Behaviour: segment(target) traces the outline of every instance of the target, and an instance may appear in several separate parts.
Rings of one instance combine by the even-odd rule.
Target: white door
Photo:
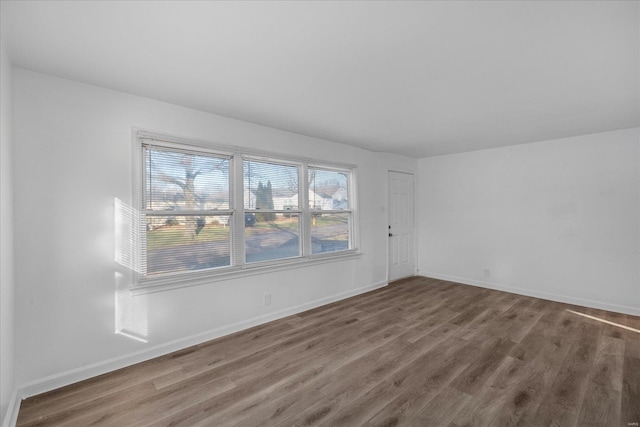
[[[389,171],[388,181],[389,195],[389,225],[388,229],[389,237],[388,241],[389,269],[388,280],[392,281],[401,278],[410,276],[414,274],[414,176],[410,174]]]

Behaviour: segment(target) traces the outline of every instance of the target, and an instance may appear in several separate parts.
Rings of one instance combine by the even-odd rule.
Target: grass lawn
[[[180,245],[185,245],[195,243],[222,241],[228,240],[230,228],[228,226],[209,224],[202,229],[193,242],[183,226],[179,225],[171,226],[166,226],[147,232],[147,250],[163,248]]]
[[[184,225],[169,225],[158,228],[152,231],[147,232],[147,250],[157,249],[188,244],[221,241],[228,241],[230,231],[230,227],[219,224],[207,224],[195,237],[193,242],[185,229]],[[281,232],[298,234],[298,218],[279,218],[272,222],[258,222],[251,227],[245,227],[245,236],[248,237],[259,235],[265,233]],[[312,226],[319,227],[344,224],[346,225],[347,220],[346,216],[319,216],[312,219]]]

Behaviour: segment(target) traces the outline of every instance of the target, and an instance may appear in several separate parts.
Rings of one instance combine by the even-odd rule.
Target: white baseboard
[[[250,319],[158,345],[144,350],[67,371],[30,382],[19,387],[17,391],[18,409],[20,400],[39,394],[100,375],[195,345],[200,344],[233,333],[321,306],[380,288],[388,285],[387,280],[309,302],[303,304]],[[17,418],[17,409],[15,414]]]
[[[21,402],[22,399],[18,398],[18,393],[15,389],[11,398],[8,403],[7,412],[4,419],[2,423],[2,427],[15,427],[17,420]]]
[[[431,272],[421,272],[420,275],[426,277],[460,283],[462,284],[502,291],[564,303],[599,309],[637,316],[640,316],[640,308],[606,303],[592,300],[558,294],[544,292],[504,285],[447,275]]]

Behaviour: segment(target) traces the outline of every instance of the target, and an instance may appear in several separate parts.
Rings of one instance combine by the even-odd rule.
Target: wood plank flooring
[[[426,278],[415,277],[396,282],[387,287],[263,325],[22,401],[17,426],[388,426],[622,426],[639,425],[640,414],[640,318]]]

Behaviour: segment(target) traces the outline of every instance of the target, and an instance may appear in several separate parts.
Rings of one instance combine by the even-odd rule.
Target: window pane
[[[151,275],[163,273],[206,269],[226,266],[230,266],[230,215],[212,215],[208,216],[146,216],[146,256],[147,274]]]
[[[313,168],[308,169],[309,189],[309,208],[316,210],[338,210],[349,209],[348,192],[348,179],[347,172],[343,172],[324,170]]]
[[[350,213],[335,213],[331,214],[312,214],[311,227],[311,231],[312,253],[314,254],[338,251],[349,249],[349,223]]]
[[[145,153],[146,181],[145,185],[146,195],[146,205],[145,209],[157,211],[168,210],[200,210],[229,209],[229,160],[225,158],[183,152],[169,151],[153,148],[146,148]]]
[[[298,209],[298,167],[294,166],[249,160],[245,160],[243,164],[244,186],[244,207],[249,210],[260,209],[290,210],[294,210]]]
[[[293,215],[282,213],[263,214],[257,213],[247,213],[245,216],[245,244],[246,262],[249,263],[295,257],[301,256],[299,239],[300,233],[299,218]],[[260,215],[272,215],[272,218],[261,218]]]

